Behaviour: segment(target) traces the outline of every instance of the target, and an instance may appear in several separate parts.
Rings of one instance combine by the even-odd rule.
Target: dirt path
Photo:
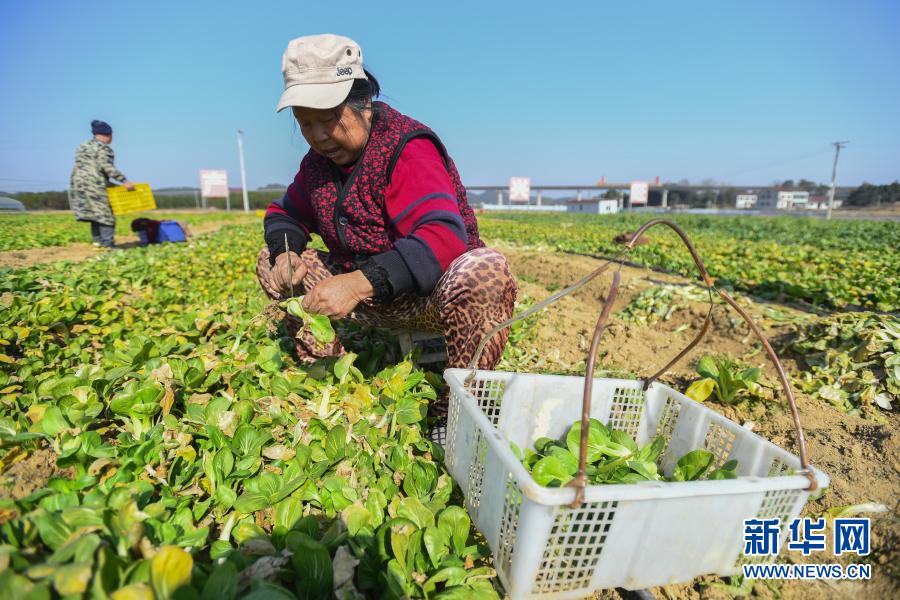
[[[873,579],[868,582],[836,582],[830,583],[786,582],[772,590],[759,581],[754,588],[755,596],[794,598],[896,598],[900,589],[900,515],[898,508],[900,487],[900,417],[886,413],[886,423],[881,424],[848,415],[794,390],[806,435],[810,462],[830,475],[831,487],[818,499],[807,504],[805,516],[817,517],[828,508],[870,502],[885,504],[891,512],[872,516],[872,554],[867,561],[873,565]],[[658,284],[686,285],[690,282],[680,277],[624,266],[621,270],[621,288],[610,324],[602,340],[599,367],[646,377],[664,364],[692,339],[703,320],[707,304],[689,301],[684,309],[675,311],[670,320],[645,327],[626,322],[617,313],[643,291]],[[551,352],[558,365],[582,372],[587,346],[612,278],[610,270],[577,292],[544,310],[535,329],[535,338],[527,344],[535,349],[534,371],[548,368],[546,355]],[[697,377],[693,364],[706,353],[723,353],[764,369],[765,377],[774,382],[775,371],[754,345],[750,331],[733,311],[726,313],[721,306],[715,311],[713,322],[704,341],[660,379],[682,390]],[[525,250],[493,243],[506,255],[523,293],[538,301],[593,271],[602,261],[587,257]],[[738,409],[711,403],[712,409],[741,424],[752,421],[755,432],[796,453],[794,428],[786,405],[777,399],[770,404]],[[792,334],[794,327],[790,320],[812,316],[795,308],[743,298],[742,302],[770,340],[783,340]],[[690,584],[654,589],[657,598],[686,598],[730,597],[703,585],[698,580]],[[835,562],[829,551],[813,555],[801,562]],[[785,356],[784,365],[791,375],[800,376],[796,362]],[[798,559],[795,553],[784,553],[781,560]],[[612,591],[601,597],[617,598]]]
[[[87,243],[75,243],[69,245],[0,252],[0,267],[20,268],[45,263],[61,261],[79,262],[95,256],[104,251]],[[214,232],[226,225],[235,224],[233,220],[232,221],[210,222],[189,226],[190,231],[193,236]],[[124,249],[139,247],[139,238],[134,235],[116,235],[117,248]]]

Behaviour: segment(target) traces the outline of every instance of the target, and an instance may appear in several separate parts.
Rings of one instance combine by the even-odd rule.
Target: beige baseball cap
[[[362,52],[358,44],[349,38],[331,34],[322,34],[297,38],[290,41],[282,59],[282,69],[284,81],[284,91],[276,108],[276,112],[292,106],[322,109],[334,108],[343,102],[349,93],[355,79],[366,79],[363,67],[363,59]]]

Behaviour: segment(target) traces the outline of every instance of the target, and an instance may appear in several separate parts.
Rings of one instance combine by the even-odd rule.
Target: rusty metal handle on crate
[[[687,234],[676,224],[666,219],[654,219],[641,226],[625,247],[629,252],[644,232],[657,225],[665,225],[677,233],[690,253],[710,293],[710,307],[700,332],[691,343],[664,367],[644,382],[645,391],[649,385],[691,350],[702,338],[708,329],[713,308],[711,291],[714,289],[723,300],[738,313],[761,343],[768,357],[775,367],[784,393],[788,401],[797,437],[801,467],[810,484],[808,491],[814,491],[818,486],[816,479],[809,467],[805,437],[794,395],[784,368],[768,340],[747,312],[737,304],[733,297],[724,290],[715,287],[714,282]]]
[[[739,314],[762,344],[768,357],[774,365],[790,408],[797,436],[801,466],[804,474],[810,482],[809,492],[817,489],[817,481],[809,466],[805,438],[794,396],[782,364],[767,339],[746,311],[742,309],[728,293],[714,286],[714,280],[709,274],[688,235],[675,223],[666,219],[654,219],[641,226],[626,245],[625,251],[615,258],[606,262],[574,284],[556,293],[519,315],[513,317],[494,327],[483,336],[468,366],[471,371],[463,383],[468,383],[475,377],[478,362],[489,339],[498,332],[518,321],[531,315],[563,297],[576,291],[607,270],[613,261],[619,261],[624,254],[631,251],[642,234],[656,225],[664,225],[675,231],[689,251],[708,290],[710,306],[700,330],[693,340],[662,368],[644,381],[644,390],[671,367],[678,362],[702,340],[709,328],[713,309],[712,293],[713,289]],[[594,365],[599,347],[599,342],[618,292],[620,272],[616,270],[608,296],[596,325],[587,359],[582,407],[582,424],[580,444],[579,469],[576,476],[568,485],[576,488],[576,496],[571,506],[575,507],[583,502],[586,479],[586,456],[589,428]]]
[[[678,226],[672,222],[664,219],[656,219],[648,222],[641,226],[626,245],[626,250],[631,251],[637,241],[644,232],[655,225],[662,224],[669,226],[679,235],[691,255],[706,286],[709,294],[709,308],[699,331],[692,341],[664,366],[644,381],[643,388],[645,392],[653,382],[684,357],[701,341],[708,331],[714,306],[712,300],[712,290],[715,282],[709,274],[687,234]]]
[[[467,367],[473,371],[467,377],[464,383],[471,381],[474,377],[477,366],[487,342],[497,333],[517,322],[530,316],[563,297],[573,293],[607,270],[614,260],[616,261],[621,259],[628,250],[621,253],[613,260],[607,260],[593,271],[575,283],[557,292],[518,315],[512,317],[489,330],[482,338]]]
[[[590,420],[594,365],[599,347],[599,342],[618,292],[619,280],[619,271],[616,270],[610,291],[595,328],[586,364],[581,423],[579,458],[579,468],[575,477],[566,485],[575,488],[576,494],[570,507],[577,507],[583,503],[585,488],[587,484],[586,473],[586,459]],[[714,282],[687,234],[677,224],[665,219],[655,219],[642,225],[626,245],[626,250],[630,251],[643,233],[655,225],[666,225],[676,232],[689,251],[709,292],[709,309],[700,330],[693,340],[662,368],[644,381],[643,389],[646,391],[650,384],[680,360],[701,341],[708,330],[713,309],[712,293]],[[715,288],[717,292],[744,320],[763,345],[770,360],[774,363],[790,406],[797,433],[801,465],[805,475],[810,481],[809,491],[814,491],[817,487],[817,482],[809,467],[806,452],[805,439],[794,397],[782,365],[768,341],[750,317],[726,291]]]
[[[586,473],[586,459],[590,420],[594,365],[599,347],[599,342],[617,295],[620,273],[616,270],[608,296],[596,325],[586,364],[581,423],[580,439],[579,468],[575,477],[566,486],[575,488],[576,494],[570,507],[576,507],[582,504],[584,499],[584,491],[587,484]],[[676,232],[689,251],[709,292],[710,306],[700,331],[690,343],[661,369],[644,381],[643,389],[646,391],[650,384],[680,360],[701,341],[708,330],[713,309],[712,293],[714,283],[687,234],[677,224],[665,219],[656,219],[645,223],[633,236],[626,246],[626,250],[630,251],[643,233],[655,225],[666,225]],[[763,345],[768,356],[775,366],[790,406],[797,434],[801,464],[804,474],[810,481],[809,491],[814,491],[817,487],[817,482],[809,467],[807,457],[805,439],[794,397],[782,365],[767,339],[752,319],[726,291],[715,288],[717,293],[740,315]]]
[[[566,485],[575,488],[576,492],[575,498],[570,506],[574,508],[582,504],[584,497],[584,491],[587,484],[586,472],[587,460],[587,446],[589,437],[593,375],[600,339],[604,330],[613,305],[616,299],[620,282],[620,270],[615,270],[610,290],[600,315],[596,324],[589,351],[585,371],[585,379],[583,395],[580,437],[579,460],[579,467],[576,476]]]

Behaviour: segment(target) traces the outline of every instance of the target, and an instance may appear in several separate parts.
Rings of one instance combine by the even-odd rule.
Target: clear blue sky
[[[535,184],[586,183],[659,177],[668,180],[711,178],[732,183],[766,183],[787,178],[830,179],[832,140],[852,141],[841,157],[839,184],[884,183],[900,178],[900,5],[895,1],[724,2],[371,2],[217,2],[0,1],[0,190],[64,189],[76,146],[89,136],[89,121],[97,117],[113,124],[118,165],[131,178],[154,186],[197,185],[199,168],[228,168],[232,185],[239,184],[235,129],[244,129],[249,186],[289,182],[307,147],[288,115],[273,112],[281,88],[280,59],[289,38],[326,31],[350,36],[361,44],[368,68],[379,77],[390,104],[430,125],[441,135],[469,185],[502,183],[513,175],[531,176]]]

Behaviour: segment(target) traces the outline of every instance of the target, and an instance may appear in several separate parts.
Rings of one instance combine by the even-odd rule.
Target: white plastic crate
[[[739,572],[742,560],[744,519],[780,517],[783,532],[808,499],[809,479],[793,472],[801,468],[799,458],[665,385],[655,382],[643,393],[641,380],[594,379],[591,416],[612,427],[627,431],[642,446],[661,433],[669,442],[658,464],[668,476],[680,455],[704,447],[716,455],[716,466],[737,458],[739,479],[689,482],[657,482],[586,486],[583,505],[571,509],[575,488],[547,488],[537,484],[509,448],[511,441],[524,450],[542,436],[560,439],[581,415],[584,378],[576,377],[481,371],[466,385],[471,369],[447,369],[445,379],[451,387],[446,444],[446,466],[463,491],[468,512],[494,552],[494,566],[511,599],[538,598],[581,598],[601,588],[619,587],[636,589],[687,581],[704,574],[730,575]],[[828,485],[827,475],[813,468],[820,489]]]

